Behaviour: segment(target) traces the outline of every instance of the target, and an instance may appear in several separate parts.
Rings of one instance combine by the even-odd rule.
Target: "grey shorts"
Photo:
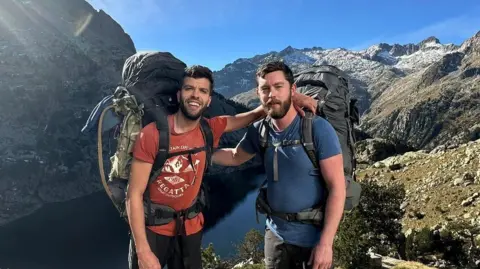
[[[275,235],[274,233],[267,228],[265,232],[264,244],[265,266],[266,269],[309,269],[313,267],[308,264],[313,248],[308,248],[294,245],[286,243]],[[335,267],[332,264],[332,269]]]
[[[305,269],[312,267],[307,265],[311,254],[312,248],[308,248],[297,246],[291,244],[285,243],[272,232],[268,229],[266,229],[265,234],[264,250],[265,258],[265,269],[293,269]]]

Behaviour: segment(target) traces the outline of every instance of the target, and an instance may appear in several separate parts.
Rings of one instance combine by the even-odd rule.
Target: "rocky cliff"
[[[121,70],[125,59],[136,52],[133,41],[112,18],[102,11],[97,11],[84,0],[5,0],[0,3],[0,183],[0,224],[29,213],[46,203],[79,197],[101,189],[98,173],[95,136],[80,133],[91,110],[104,96],[111,93],[121,78]],[[208,115],[233,114],[247,109],[217,94],[213,97],[212,108],[208,110]],[[239,131],[222,137],[222,145],[230,145],[239,140],[243,132]],[[113,138],[104,137],[106,160],[113,152]]]
[[[98,12],[84,1],[51,0],[31,1],[5,0],[0,3],[0,34],[1,38],[0,83],[0,153],[2,157],[0,163],[1,174],[0,187],[0,223],[30,212],[44,203],[76,197],[93,191],[98,188],[92,176],[95,171],[93,143],[80,135],[80,130],[93,104],[120,81],[120,71],[125,59],[136,51],[134,45],[130,38],[115,21],[102,11]]]

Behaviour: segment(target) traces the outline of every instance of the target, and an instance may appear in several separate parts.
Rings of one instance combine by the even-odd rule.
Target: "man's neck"
[[[180,111],[179,111],[173,115],[174,127],[174,132],[179,134],[187,132],[192,130],[196,127],[199,122],[199,119],[195,120],[191,120],[185,117],[185,115]]]
[[[292,104],[284,117],[280,119],[272,119],[272,122],[274,127],[276,131],[282,131],[288,127],[293,121],[297,115],[298,113]]]

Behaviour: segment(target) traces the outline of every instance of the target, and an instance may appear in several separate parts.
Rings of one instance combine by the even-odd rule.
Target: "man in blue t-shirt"
[[[257,72],[257,94],[270,119],[268,137],[269,145],[266,149],[263,157],[267,178],[267,200],[271,209],[277,212],[294,213],[322,204],[325,210],[322,225],[307,224],[272,216],[267,218],[265,238],[265,258],[266,268],[304,268],[325,269],[333,267],[333,243],[343,212],[346,193],[346,189],[341,148],[336,132],[328,121],[320,117],[314,117],[312,124],[313,136],[318,162],[318,171],[313,165],[301,144],[281,145],[286,141],[297,141],[301,139],[301,118],[291,101],[292,95],[296,94],[292,70],[280,60],[262,65]],[[212,162],[226,166],[237,166],[247,161],[257,154],[262,154],[260,147],[260,126],[263,121],[258,121],[249,127],[247,132],[236,148],[217,150],[213,156]]]

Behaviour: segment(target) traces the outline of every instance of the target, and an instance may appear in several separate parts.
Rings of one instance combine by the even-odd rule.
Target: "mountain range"
[[[349,76],[352,94],[358,101],[359,110],[362,115],[360,129],[371,137],[382,137],[415,149],[432,149],[437,146],[450,143],[459,144],[479,137],[480,99],[480,32],[460,44],[443,44],[435,37],[429,37],[417,44],[392,44],[380,43],[358,51],[341,48],[325,49],[318,47],[299,49],[288,47],[279,52],[271,52],[249,58],[238,59],[214,74],[217,84],[216,90],[223,95],[252,108],[259,104],[255,91],[255,72],[259,65],[274,59],[283,60],[296,72],[316,64],[329,64],[334,65],[345,71]]]

